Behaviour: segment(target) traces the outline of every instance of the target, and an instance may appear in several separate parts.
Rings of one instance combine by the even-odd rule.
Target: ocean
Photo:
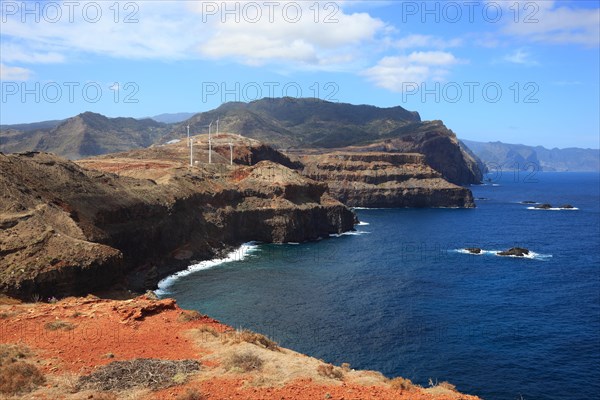
[[[422,385],[449,380],[461,391],[488,399],[594,399],[600,392],[600,174],[588,173],[538,173],[534,174],[506,172],[489,176],[486,185],[471,186],[478,208],[472,209],[356,209],[361,223],[353,232],[309,243],[280,245],[249,243],[227,258],[203,263],[160,283],[160,296],[174,297],[182,307],[198,310],[234,327],[251,329],[272,337],[281,345],[336,364],[347,362],[354,368],[378,370],[390,377],[402,376]],[[528,258],[500,257],[495,252],[517,246],[532,250]],[[537,210],[522,201],[575,206],[570,210]],[[466,247],[478,247],[484,250],[479,256],[464,252]]]

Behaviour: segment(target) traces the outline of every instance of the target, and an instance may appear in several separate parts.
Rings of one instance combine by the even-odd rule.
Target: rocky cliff
[[[160,278],[197,260],[211,258],[228,248],[253,240],[268,242],[304,241],[352,229],[355,216],[349,209],[329,196],[324,185],[306,178],[280,164],[265,160],[252,166],[204,165],[190,167],[169,156],[169,151],[165,151],[162,159],[141,156],[137,158],[117,157],[85,160],[81,166],[47,153],[0,154],[0,291],[22,297],[37,294],[42,296],[80,294],[121,281],[138,290],[154,286]],[[168,147],[171,152],[184,155],[188,150],[184,143]]]
[[[470,190],[450,183],[443,179],[442,175],[426,164],[424,155],[420,154],[373,152],[335,152],[326,154],[303,156],[302,161],[304,165],[303,174],[317,181],[327,182],[332,196],[349,206],[358,207],[462,207],[474,207],[474,201]]]

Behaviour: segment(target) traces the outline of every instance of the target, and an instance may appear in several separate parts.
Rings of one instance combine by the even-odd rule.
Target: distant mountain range
[[[499,142],[481,142],[466,140],[461,141],[491,170],[496,168],[525,170],[534,168],[541,171],[600,171],[600,150],[596,149],[570,148],[560,149],[556,148],[550,149],[540,146],[529,146],[518,144],[510,144]]]
[[[117,152],[163,144],[171,140],[185,137],[188,124],[192,134],[208,133],[208,126],[212,121],[212,132],[216,134],[217,120],[221,132],[235,133],[259,140],[289,152],[314,152],[342,149],[349,151],[382,151],[400,153],[420,153],[425,155],[426,163],[442,174],[444,178],[454,183],[465,184],[481,182],[482,176],[476,159],[460,146],[455,134],[440,121],[422,121],[418,113],[409,111],[401,107],[381,108],[373,106],[336,103],[313,99],[277,98],[267,98],[247,103],[233,102],[224,104],[214,110],[196,114],[181,122],[165,123],[154,120],[173,121],[186,117],[184,113],[160,115],[154,119],[108,118],[102,115],[88,112],[60,121],[49,121],[33,124],[9,125],[0,127],[0,152],[42,151],[49,152],[72,159]]]
[[[167,124],[178,123],[186,120],[190,118],[196,114],[194,113],[183,112],[179,113],[165,113],[154,116],[150,118],[158,122],[167,123]]]
[[[29,124],[11,125],[2,125],[0,135],[0,151],[5,152],[41,151],[50,152],[71,159],[78,159],[84,157],[122,151],[150,146],[167,133],[169,126],[151,119],[138,120],[133,118],[109,118],[102,115],[90,112],[85,112],[74,117],[59,121],[47,121]]]

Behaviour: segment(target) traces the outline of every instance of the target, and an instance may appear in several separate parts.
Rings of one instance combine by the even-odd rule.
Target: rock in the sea
[[[541,204],[534,207],[537,209],[548,209],[552,208],[552,205],[547,203],[543,203],[545,204]]]
[[[569,204],[566,204],[559,207],[562,209],[571,209],[575,208],[573,206]]]
[[[527,201],[522,201],[521,204],[536,204],[537,202],[529,200],[525,200]]]
[[[524,256],[529,254],[529,250],[525,248],[515,247],[513,247],[508,250],[504,251],[498,253],[498,255],[503,256],[511,256],[524,257]]]
[[[466,248],[465,250],[472,254],[480,254],[482,250],[481,248]]]

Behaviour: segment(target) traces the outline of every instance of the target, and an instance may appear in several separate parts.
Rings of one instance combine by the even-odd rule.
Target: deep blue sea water
[[[204,312],[232,326],[252,329],[271,336],[282,345],[334,363],[348,362],[355,368],[378,370],[391,377],[401,375],[423,385],[446,379],[464,392],[479,395],[486,399],[596,399],[600,392],[600,175],[591,173],[540,173],[530,176],[507,173],[485,185],[471,187],[478,205],[477,209],[383,209],[357,210],[360,220],[369,224],[356,226],[357,233],[301,244],[251,246],[245,257],[233,255],[234,262],[204,264],[200,270],[162,284],[163,294],[176,298],[181,306]],[[537,254],[529,259],[500,257],[490,252],[515,246],[527,247]],[[518,202],[528,200],[559,205],[570,203],[579,210],[548,211],[532,210]],[[456,251],[473,245],[491,251],[482,255],[464,254]]]

